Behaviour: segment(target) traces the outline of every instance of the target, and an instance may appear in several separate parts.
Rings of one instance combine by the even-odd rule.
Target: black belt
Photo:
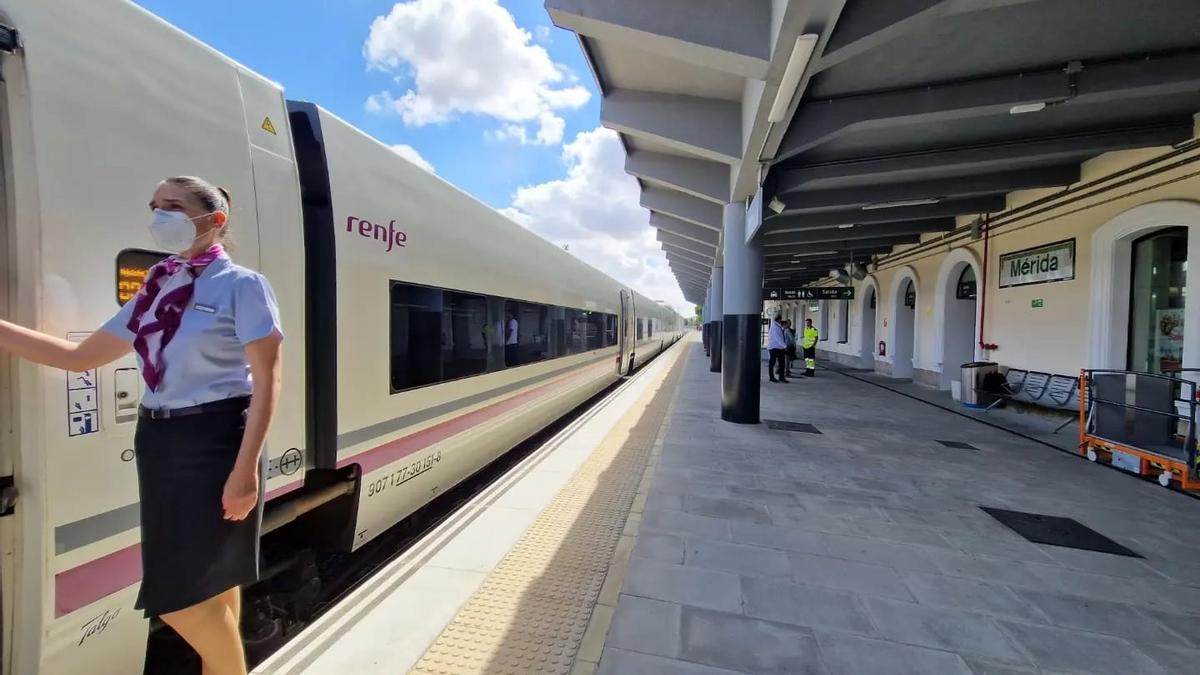
[[[172,409],[150,409],[139,405],[139,417],[155,420],[168,419],[203,414],[243,412],[249,407],[250,397],[238,397],[188,407]]]

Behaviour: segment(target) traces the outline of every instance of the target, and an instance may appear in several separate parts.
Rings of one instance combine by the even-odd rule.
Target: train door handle
[[[140,386],[137,368],[122,368],[116,370],[114,374],[114,400],[115,419],[117,423],[131,422],[137,419],[140,400]]]

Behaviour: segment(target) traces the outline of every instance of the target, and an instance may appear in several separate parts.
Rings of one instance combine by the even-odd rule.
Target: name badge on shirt
[[[210,306],[199,303],[195,303],[193,308],[198,311],[211,314],[215,314],[217,310],[215,307]]]

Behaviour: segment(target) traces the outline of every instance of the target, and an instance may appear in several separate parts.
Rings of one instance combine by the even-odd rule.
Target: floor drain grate
[[[980,507],[983,511],[1031,542],[1130,557],[1144,557],[1080,523],[1074,519],[984,507]]]
[[[955,441],[937,440],[936,442],[948,448],[971,450],[979,450],[977,447],[967,443]]]
[[[764,419],[763,421],[769,429],[791,431],[816,434],[822,434],[815,426],[809,424],[785,421]]]

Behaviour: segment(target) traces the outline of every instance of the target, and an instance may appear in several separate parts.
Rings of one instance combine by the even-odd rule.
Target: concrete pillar
[[[704,309],[702,331],[702,337],[704,349],[706,357],[710,355],[710,330],[712,299],[712,288],[711,284],[706,291],[705,301],[703,305]]]
[[[762,312],[762,254],[760,245],[746,242],[747,216],[745,205],[739,202],[725,205],[723,214],[724,250],[722,345],[723,355],[721,416],[724,421],[747,424],[759,424],[761,367],[760,320]]]
[[[710,372],[722,372],[722,350],[723,336],[722,332],[723,318],[723,304],[722,300],[723,292],[723,268],[715,265],[712,272],[713,296],[713,333],[710,339]]]

